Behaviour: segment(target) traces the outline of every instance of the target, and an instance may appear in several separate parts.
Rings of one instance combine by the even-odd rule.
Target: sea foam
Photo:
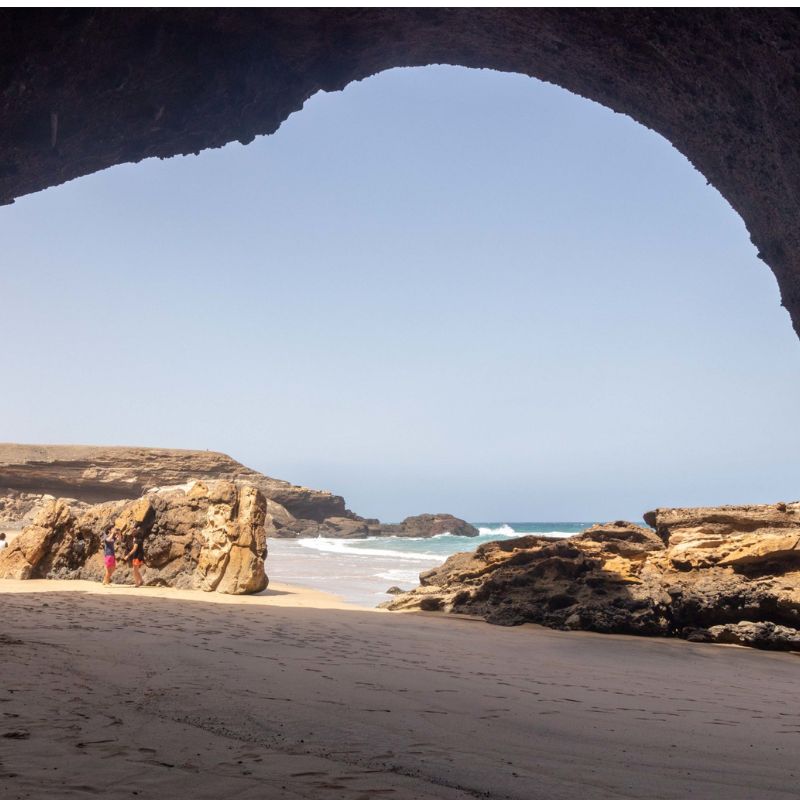
[[[503,524],[496,528],[486,527],[479,527],[478,529],[481,536],[502,536],[511,537],[520,536],[521,534],[516,531],[508,524]]]
[[[369,548],[361,546],[355,542],[379,541],[384,545],[388,543],[387,539],[398,539],[402,537],[384,537],[380,538],[374,537],[362,540],[350,540],[334,538],[318,537],[298,539],[297,542],[300,546],[324,552],[346,555],[356,555],[370,557],[385,557],[409,561],[432,562],[438,563],[442,561],[442,556],[430,553],[425,553],[397,550],[385,547],[377,548]]]

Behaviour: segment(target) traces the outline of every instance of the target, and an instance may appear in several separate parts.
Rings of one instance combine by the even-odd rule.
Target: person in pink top
[[[116,569],[116,541],[118,533],[113,523],[109,523],[103,535],[104,554],[105,572],[103,580],[103,584],[107,586],[111,584],[111,579]]]

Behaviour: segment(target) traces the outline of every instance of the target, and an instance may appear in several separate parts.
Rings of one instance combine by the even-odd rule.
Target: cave
[[[1,11],[0,36],[0,203],[121,163],[192,153],[273,132],[317,91],[333,91],[392,67],[446,64],[524,74],[547,81],[627,115],[665,137],[690,160],[742,218],[761,259],[773,270],[796,333],[800,334],[800,148],[800,13],[793,9],[62,9]]]

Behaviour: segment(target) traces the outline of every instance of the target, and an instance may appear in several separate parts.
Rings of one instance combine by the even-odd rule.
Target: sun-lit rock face
[[[193,152],[273,132],[317,90],[332,91],[391,67],[451,64],[521,73],[549,81],[626,114],[663,135],[695,165],[741,215],[760,254],[776,274],[784,303],[800,333],[800,148],[796,147],[800,118],[800,17],[791,9],[64,9],[3,11],[0,32],[0,203],[120,163]]]
[[[655,530],[622,521],[593,526],[581,534],[563,539],[540,536],[527,536],[480,545],[474,552],[454,554],[444,564],[420,575],[420,587],[386,603],[391,610],[439,610],[483,616],[489,622],[511,625],[532,622],[558,628],[650,635],[679,636],[699,641],[731,642],[776,649],[800,649],[800,503],[781,503],[772,505],[728,506],[714,508],[658,509],[645,517]]]
[[[136,522],[145,529],[143,577],[146,585],[162,585],[234,594],[246,594],[264,590],[268,582],[264,566],[266,554],[266,499],[256,487],[223,481],[197,482],[183,486],[155,488],[139,499],[114,501],[94,505],[72,500],[51,498],[43,503],[33,523],[24,529],[8,548],[0,552],[0,578],[28,579],[47,578],[100,580],[104,571],[102,534],[110,522],[119,532],[117,582],[131,582],[130,568],[121,558],[131,548],[130,533]]]

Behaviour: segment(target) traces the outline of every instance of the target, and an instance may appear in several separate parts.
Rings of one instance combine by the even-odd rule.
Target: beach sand
[[[2,669],[0,679],[0,794],[4,799],[102,796],[110,798],[351,798],[446,799],[483,797],[558,800],[562,798],[796,798],[800,733],[800,662],[796,656],[674,641],[557,632],[531,626],[509,629],[442,615],[392,614],[351,606],[323,593],[273,583],[265,596],[237,597],[162,589],[103,588],[86,582],[0,581]]]

